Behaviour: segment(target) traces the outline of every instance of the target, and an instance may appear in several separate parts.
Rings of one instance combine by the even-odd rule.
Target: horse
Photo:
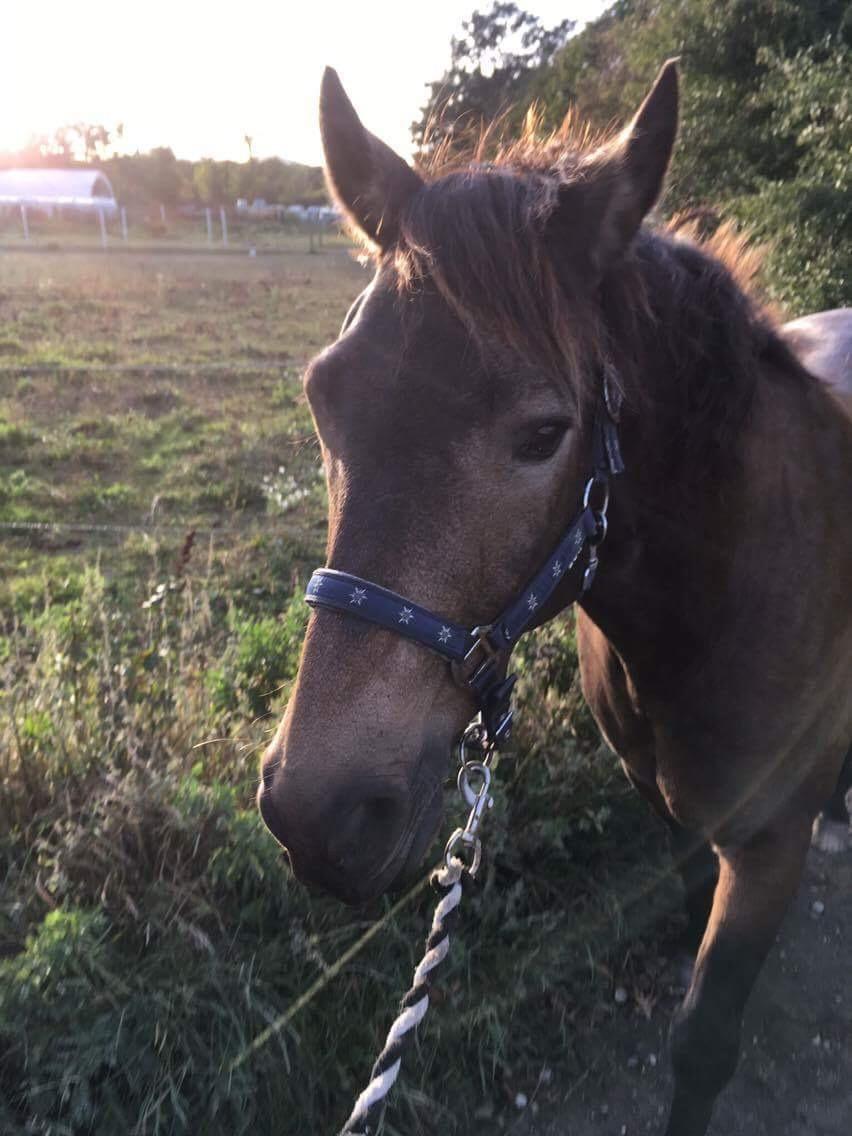
[[[415,169],[364,128],[333,69],[322,78],[320,121],[330,191],[374,258],[375,276],[346,316],[339,338],[310,363],[304,381],[328,480],[328,567],[319,574],[296,683],[282,721],[262,760],[258,808],[300,878],[352,904],[376,897],[420,863],[438,827],[447,757],[476,704],[466,672],[439,646],[455,627],[474,626],[499,698],[514,636],[496,644],[487,623],[539,573],[570,523],[580,533],[570,566],[557,556],[544,603],[530,589],[524,627],[540,625],[575,602],[583,696],[631,782],[669,826],[686,888],[689,926],[697,952],[688,990],[671,1023],[669,1050],[675,1079],[666,1136],[704,1136],[716,1097],[736,1070],[743,1007],[801,875],[813,825],[828,801],[836,814],[852,773],[852,514],[852,314],[842,310],[781,328],[750,288],[750,254],[729,229],[707,239],[648,219],[661,193],[677,133],[679,85],[676,61],[669,61],[627,127],[596,139],[568,127],[544,139],[529,133],[489,158]],[[413,612],[434,621],[435,651],[409,631]],[[358,619],[364,599],[386,604],[384,618]],[[317,600],[323,573],[338,590],[330,605]],[[601,437],[613,477],[601,473]]]

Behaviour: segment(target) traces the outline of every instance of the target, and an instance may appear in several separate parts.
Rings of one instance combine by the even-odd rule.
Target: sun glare
[[[94,0],[85,9],[50,0],[37,6],[18,4],[4,14],[3,48],[0,52],[0,84],[5,112],[0,127],[0,150],[18,149],[32,138],[73,122],[102,123],[111,129],[124,125],[118,148],[129,152],[167,144],[181,157],[246,158],[245,134],[252,136],[254,154],[317,163],[321,157],[316,121],[317,90],[324,64],[336,65],[365,123],[403,153],[410,153],[409,125],[425,101],[426,83],[439,77],[449,61],[449,40],[472,9],[489,6],[434,0],[428,9],[381,0],[355,5],[337,0],[319,6],[258,2],[239,15],[196,0],[154,0],[128,14],[114,3]],[[553,0],[523,4],[550,24],[565,17],[567,5]],[[605,6],[601,0],[580,0],[570,14],[587,19]]]

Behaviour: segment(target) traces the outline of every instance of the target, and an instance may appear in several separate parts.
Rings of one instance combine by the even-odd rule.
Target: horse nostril
[[[399,823],[402,813],[399,800],[388,796],[378,796],[361,801],[355,805],[330,836],[327,847],[327,862],[337,871],[348,874],[360,869],[366,871],[380,866],[377,862],[382,856],[391,852],[399,832]]]

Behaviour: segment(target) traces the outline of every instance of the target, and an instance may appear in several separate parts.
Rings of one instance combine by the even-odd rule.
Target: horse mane
[[[731,461],[750,411],[765,359],[775,342],[782,351],[774,320],[757,291],[762,254],[730,224],[724,224],[709,236],[700,236],[695,223],[675,218],[658,231],[648,228],[641,230],[629,255],[603,285],[606,321],[617,328],[613,338],[633,345],[633,354],[621,362],[622,368],[633,368],[630,384],[640,402],[657,418],[657,437],[663,441],[661,459],[671,472],[691,470],[699,477],[712,473],[720,461]],[[641,297],[651,319],[636,314],[636,296]]]

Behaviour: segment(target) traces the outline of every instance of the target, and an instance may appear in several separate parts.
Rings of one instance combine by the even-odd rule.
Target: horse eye
[[[515,454],[521,461],[540,462],[549,459],[556,451],[567,429],[568,424],[564,422],[550,422],[538,426],[533,433],[520,444]]]

